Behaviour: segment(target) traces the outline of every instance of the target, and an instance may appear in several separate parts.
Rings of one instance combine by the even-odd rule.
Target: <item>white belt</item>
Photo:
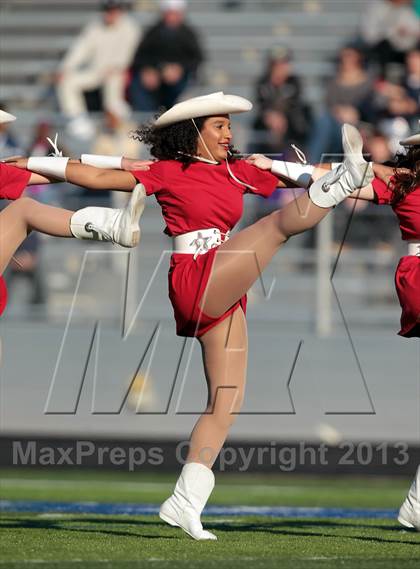
[[[229,239],[229,231],[225,234],[215,227],[210,229],[203,229],[190,232],[177,236],[173,238],[173,250],[176,253],[193,254],[195,260],[198,254],[199,255],[207,253],[211,249],[221,244]]]
[[[420,258],[420,242],[409,242],[408,245],[408,255],[419,256]]]

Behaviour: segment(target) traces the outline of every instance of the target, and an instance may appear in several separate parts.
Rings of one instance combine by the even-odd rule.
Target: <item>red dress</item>
[[[8,164],[0,163],[0,199],[16,200],[20,197],[29,181],[31,174],[31,172],[17,168]]]
[[[420,257],[412,255],[401,258],[397,267],[395,277],[396,288],[402,311],[400,335],[406,337],[420,337]],[[396,205],[392,207],[398,218],[403,240],[420,242],[420,185]],[[375,202],[379,204],[390,204],[392,199],[392,189],[376,177],[372,184],[375,192]]]
[[[170,236],[175,236],[199,229],[218,228],[223,234],[231,230],[241,218],[243,207],[243,194],[247,192],[267,197],[277,188],[278,179],[269,172],[263,171],[241,160],[230,161],[230,169],[238,179],[254,187],[254,189],[248,189],[234,180],[230,175],[224,162],[218,165],[196,162],[186,167],[180,162],[172,160],[155,162],[148,171],[136,171],[131,173],[145,186],[147,195],[154,194],[161,208],[166,225],[165,233]],[[198,256],[194,259],[192,254],[172,253],[169,272],[169,295],[174,311],[177,334],[181,336],[200,336],[226,318],[240,306],[246,313],[246,294],[219,318],[211,317],[202,312],[198,305],[206,288],[217,250],[216,246],[206,253]]]
[[[7,199],[14,200],[19,198],[23,192],[28,182],[31,175],[31,172],[14,167],[0,162],[0,199]],[[7,303],[7,289],[3,278],[0,274],[0,316],[3,312]]]

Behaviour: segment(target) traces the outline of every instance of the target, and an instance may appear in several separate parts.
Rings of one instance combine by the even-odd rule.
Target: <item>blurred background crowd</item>
[[[373,0],[369,2],[334,0],[208,0],[104,0],[76,0],[70,3],[50,1],[3,0],[0,7],[1,67],[0,107],[15,113],[19,119],[12,127],[0,126],[0,157],[18,154],[46,155],[52,151],[45,138],[59,131],[59,145],[72,155],[88,152],[146,158],[148,152],[128,136],[135,125],[185,97],[221,90],[250,97],[255,105],[251,115],[237,120],[236,144],[244,153],[259,152],[290,160],[298,159],[290,143],[298,145],[310,162],[336,160],[341,151],[340,128],[343,121],[357,125],[364,135],[366,152],[377,162],[388,162],[400,149],[398,141],[417,129],[419,115],[420,73],[420,0]],[[345,245],[391,249],[398,240],[397,226],[389,220],[392,213],[368,204],[357,204],[358,212]],[[45,303],[46,292],[38,267],[39,237],[34,236],[23,245],[9,271],[9,279],[24,277],[32,283],[30,303]],[[39,199],[76,207],[93,197],[86,191],[63,190],[60,198],[50,188],[32,188],[30,192]],[[286,194],[276,195],[269,204],[255,201],[248,216],[253,218],[280,204]],[[345,205],[336,217],[336,241],[340,239],[348,214]],[[109,203],[112,198],[106,193],[95,193],[95,202]],[[311,235],[302,241],[303,246],[311,248]]]

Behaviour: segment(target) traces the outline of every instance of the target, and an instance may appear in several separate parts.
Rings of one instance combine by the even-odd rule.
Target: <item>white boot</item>
[[[412,484],[408,494],[399,511],[398,520],[403,526],[420,531],[420,465],[417,470],[416,476]]]
[[[343,164],[332,170],[313,183],[309,189],[309,194],[311,201],[320,207],[327,208],[333,207],[337,205],[352,194],[357,189],[367,185],[373,180],[374,176],[372,165],[364,160],[362,152],[363,141],[358,130],[350,125],[346,124],[342,128],[342,137],[344,153],[345,158]]]
[[[357,188],[363,187],[369,184],[374,178],[372,163],[366,161],[363,156],[363,140],[357,128],[349,124],[344,124],[342,128],[342,143],[345,157],[344,164],[351,172],[353,179],[355,179],[357,183]]]
[[[185,464],[177,482],[172,496],[162,504],[159,514],[160,518],[172,526],[180,527],[193,538],[197,540],[218,540],[215,535],[203,529],[200,519],[201,513],[214,487],[215,482],[212,470],[200,463],[192,463]]]
[[[134,247],[140,242],[140,234],[139,219],[144,209],[146,193],[144,186],[139,183],[134,189],[127,205],[124,209],[117,209],[101,207],[87,207],[75,212],[71,218],[70,227],[73,236],[79,239],[85,239],[101,241],[107,241],[121,245],[124,247]]]

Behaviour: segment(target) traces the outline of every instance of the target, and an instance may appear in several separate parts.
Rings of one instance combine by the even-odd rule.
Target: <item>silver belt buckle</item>
[[[195,253],[197,254],[201,252],[206,252],[211,248],[211,244],[210,242],[212,238],[211,236],[205,237],[201,232],[197,232],[197,236],[190,244],[190,246],[194,246],[196,248],[196,252]]]
[[[198,255],[205,254],[211,249],[221,244],[222,242],[221,237],[221,233],[218,229],[214,229],[212,234],[206,236],[205,233],[198,231],[196,237],[189,245],[195,247],[194,259],[196,259]]]

